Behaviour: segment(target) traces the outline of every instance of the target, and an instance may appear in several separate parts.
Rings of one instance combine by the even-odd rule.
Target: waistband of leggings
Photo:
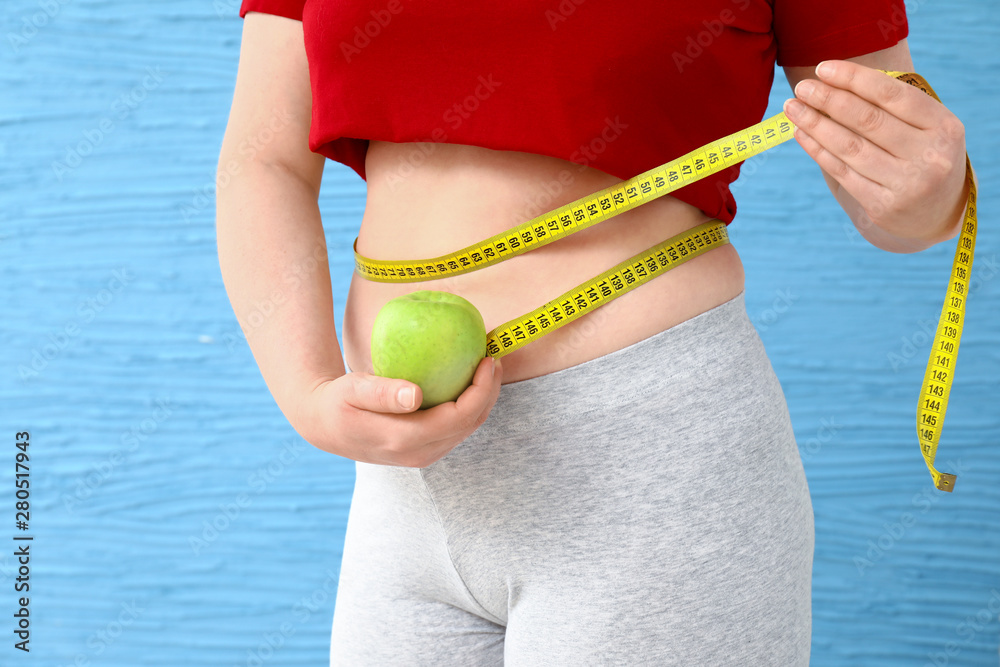
[[[518,430],[518,421],[514,415],[544,413],[545,422],[556,423],[578,420],[580,414],[592,409],[604,409],[645,399],[671,379],[673,359],[708,354],[746,354],[748,339],[759,339],[745,308],[745,292],[741,291],[736,297],[680,323],[637,342],[597,358],[543,375],[502,385],[499,397],[485,426],[487,431],[494,416],[504,422],[503,429],[507,433]],[[703,377],[704,382],[710,382],[711,378]]]

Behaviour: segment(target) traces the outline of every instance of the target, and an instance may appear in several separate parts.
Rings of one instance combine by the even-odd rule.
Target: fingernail
[[[496,359],[492,357],[491,356],[490,370],[491,374],[491,378],[495,376]]]
[[[796,87],[795,92],[798,97],[804,99],[809,99],[815,90],[815,84],[809,80],[803,80]]]
[[[816,70],[817,75],[829,77],[833,75],[835,70],[835,66],[827,61],[823,61],[817,65]]]
[[[415,390],[410,387],[405,387],[398,390],[397,399],[401,407],[408,410],[413,408],[415,404]]]
[[[804,109],[804,105],[797,100],[792,99],[786,101],[784,105],[784,109],[786,116],[790,119],[794,120],[800,116]]]

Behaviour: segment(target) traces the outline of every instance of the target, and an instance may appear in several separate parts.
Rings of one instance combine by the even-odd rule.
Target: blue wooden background
[[[317,451],[297,437],[273,403],[237,325],[221,283],[214,237],[214,170],[231,100],[241,32],[237,0],[143,3],[118,0],[6,0],[0,52],[0,443],[0,638],[0,663],[7,665],[325,665],[342,541],[353,482],[353,462]],[[910,1],[911,45],[918,68],[966,123],[970,152],[982,184],[981,225],[965,335],[940,456],[943,469],[960,471],[955,494],[934,493],[915,440],[914,411],[929,344],[925,329],[940,313],[954,242],[914,256],[883,253],[860,240],[826,191],[817,169],[795,144],[787,144],[750,163],[735,189],[741,210],[730,232],[748,268],[747,304],[785,388],[813,495],[816,517],[813,665],[997,665],[1000,603],[1000,336],[997,221],[1000,156],[997,84],[1000,5],[994,0]],[[32,432],[31,654],[13,650],[13,436],[18,429]],[[339,326],[351,268],[351,242],[362,216],[365,184],[344,166],[329,161],[322,196]],[[776,110],[789,91],[780,78],[771,103]]]

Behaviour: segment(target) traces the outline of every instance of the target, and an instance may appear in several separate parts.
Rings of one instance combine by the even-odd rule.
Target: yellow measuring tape
[[[782,112],[757,124],[702,147],[672,161],[543,214],[481,242],[433,259],[392,261],[369,259],[357,253],[357,239],[354,243],[356,271],[365,279],[380,282],[417,282],[434,280],[478,270],[543,246],[601,222],[748,159],[792,138],[795,126]],[[487,334],[487,354],[499,359],[686,261],[729,242],[723,221],[710,221],[671,238],[623,262],[524,315],[497,326]],[[971,163],[967,160],[967,177],[970,184],[970,194],[948,290],[924,379],[916,423],[922,454],[938,489],[952,492],[956,476],[938,471],[933,466],[945,414],[962,330],[976,235],[976,191]],[[917,73],[885,72],[916,87],[940,101],[933,89]]]

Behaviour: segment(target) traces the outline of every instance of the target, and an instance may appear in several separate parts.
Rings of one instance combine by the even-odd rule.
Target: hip
[[[591,557],[602,561],[599,572],[619,572],[634,585],[637,570],[657,581],[669,576],[677,587],[718,576],[720,588],[732,591],[735,563],[745,557],[763,583],[733,607],[757,610],[765,590],[796,588],[795,615],[806,614],[814,536],[811,500],[783,392],[740,296],[642,341],[577,366],[504,386],[487,422],[448,455],[419,472],[449,537],[456,567],[487,609],[503,614],[510,576],[530,580],[553,570],[568,573],[587,568]],[[522,564],[511,571],[481,566],[490,560]],[[709,574],[704,558],[711,558],[720,571]],[[774,605],[789,609],[787,601],[774,600]]]
[[[672,609],[689,609],[699,617],[725,613],[759,632],[761,614],[774,615],[774,629],[786,633],[781,650],[796,655],[781,664],[805,664],[808,653],[810,576],[814,541],[812,506],[784,395],[761,342],[747,316],[742,295],[639,342],[563,370],[504,385],[486,423],[442,459],[421,470],[358,464],[357,489],[387,507],[427,505],[426,515],[447,537],[449,559],[468,591],[495,622],[512,623],[514,615],[544,604],[554,578],[593,592],[594,613],[614,612],[608,601],[630,608],[630,622],[648,622],[648,633],[666,634],[661,641],[680,641],[677,622],[668,623]],[[775,639],[764,634],[754,651],[775,651]],[[740,635],[739,650],[748,650],[746,636]]]
[[[539,517],[538,507],[529,507],[528,496],[552,502],[543,513],[551,516],[570,511],[569,524],[600,515],[611,499],[626,500],[668,512],[697,499],[702,512],[746,512],[747,506],[809,507],[807,484],[784,393],[761,340],[746,312],[743,292],[736,297],[663,331],[600,357],[548,374],[504,384],[486,422],[442,459],[420,470],[358,463],[358,479],[422,477],[443,513],[455,519],[457,530],[476,534],[483,529],[482,518],[494,515],[505,533],[533,530]],[[578,496],[582,505],[575,508],[569,499]]]

